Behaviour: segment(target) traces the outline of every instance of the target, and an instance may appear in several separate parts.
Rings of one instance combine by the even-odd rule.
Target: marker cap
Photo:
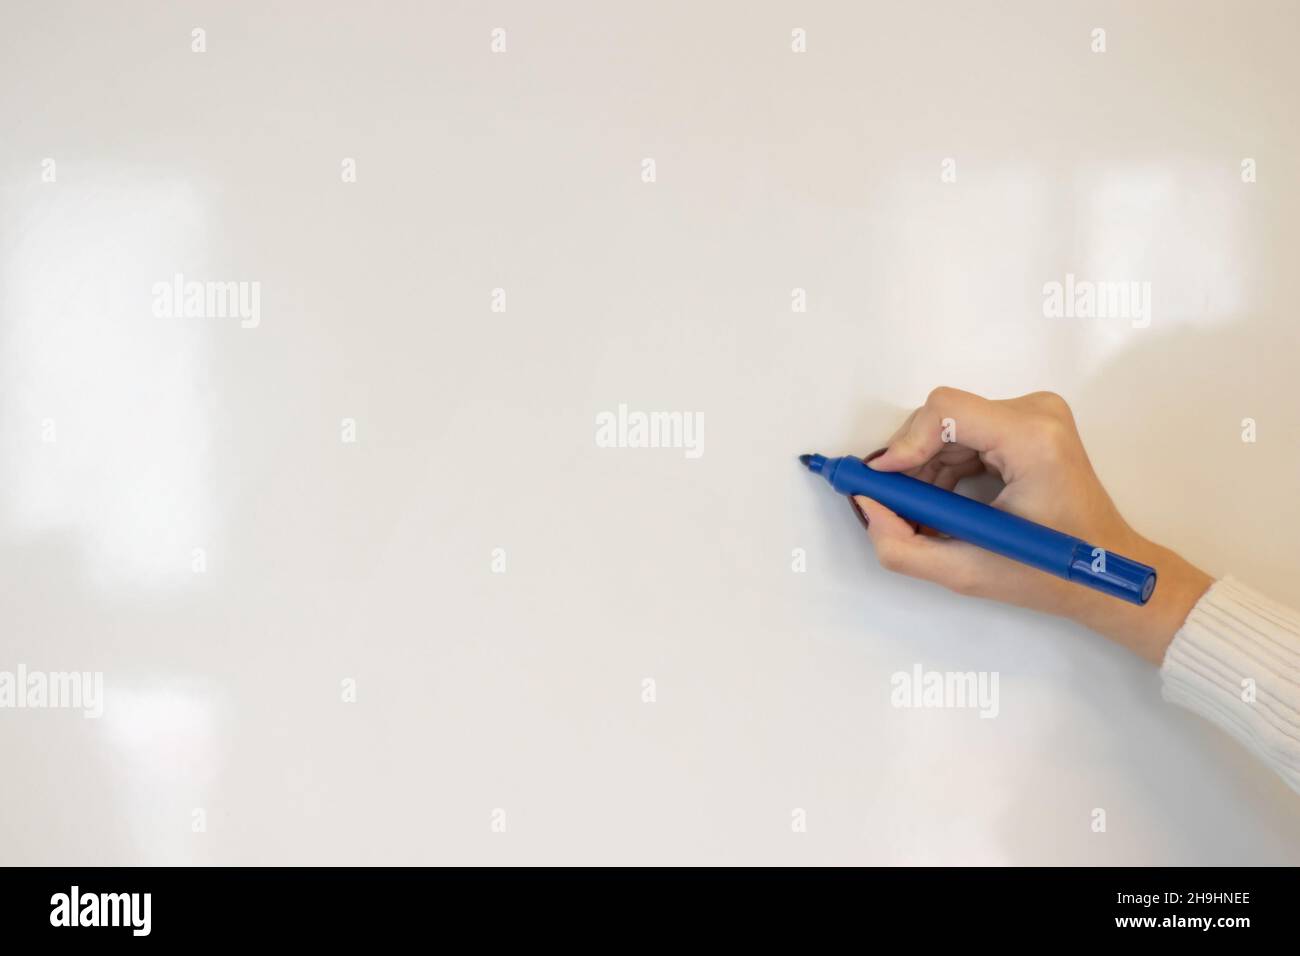
[[[1109,551],[1086,544],[1080,544],[1075,550],[1068,576],[1070,580],[1083,581],[1096,589],[1139,605],[1146,604],[1154,590],[1156,582],[1156,572],[1152,567]]]

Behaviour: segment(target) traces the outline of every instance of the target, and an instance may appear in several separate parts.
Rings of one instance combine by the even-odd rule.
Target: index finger
[[[931,459],[948,445],[959,444],[983,454],[994,451],[1013,427],[1011,412],[1006,406],[969,392],[941,386],[931,392],[924,405],[915,411],[884,453],[869,463],[869,467],[883,471],[902,471],[920,466]]]

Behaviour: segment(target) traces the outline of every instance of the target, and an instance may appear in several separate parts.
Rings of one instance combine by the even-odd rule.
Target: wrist
[[[1213,578],[1174,552],[1135,534],[1124,555],[1155,567],[1157,574],[1156,589],[1146,605],[1132,605],[1104,595],[1090,595],[1072,618],[1126,647],[1158,667],[1163,660],[1166,649],[1196,603],[1213,582]]]

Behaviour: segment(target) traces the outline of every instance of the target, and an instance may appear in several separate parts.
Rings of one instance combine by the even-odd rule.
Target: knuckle
[[[1071,430],[1068,421],[1052,413],[1043,411],[1034,415],[1031,420],[1031,427],[1036,436],[1041,440],[1049,441],[1053,443],[1062,443],[1069,435]]]
[[[943,405],[948,404],[957,392],[954,388],[946,386],[938,386],[931,390],[926,400],[926,406],[933,408]]]
[[[1044,413],[1069,420],[1072,416],[1070,407],[1066,399],[1057,393],[1050,391],[1040,391],[1034,393],[1030,396]]]
[[[1069,422],[1053,415],[1042,415],[1035,418],[1032,423],[1031,432],[1035,446],[1043,453],[1053,460],[1059,460],[1067,457],[1074,445],[1074,435],[1072,426]]]

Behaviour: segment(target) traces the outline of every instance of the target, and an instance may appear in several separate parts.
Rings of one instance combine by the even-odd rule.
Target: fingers
[[[917,534],[910,524],[891,510],[870,498],[855,495],[853,500],[867,520],[867,527],[881,565],[887,570],[934,582],[962,594],[973,594],[980,579],[978,564],[982,556],[979,549],[964,542]]]
[[[866,461],[871,469],[906,474],[951,492],[962,479],[990,470],[1006,483],[993,505],[1091,540],[1122,535],[1087,531],[1090,526],[1125,528],[1091,469],[1067,402],[1056,394],[1040,392],[997,402],[959,390],[939,387],[908,418],[885,451]],[[851,500],[865,522],[881,565],[888,570],[937,583],[960,594],[995,598],[1028,607],[1058,609],[1068,602],[1068,585],[1030,568],[960,540],[944,537],[910,522],[873,499],[857,496]]]
[[[868,464],[874,469],[885,471],[904,471],[922,466],[946,448],[958,445],[983,453],[994,451],[999,443],[1014,427],[1013,415],[1005,406],[974,394],[951,388],[936,388],[923,406],[915,411],[883,454]]]
[[[878,551],[883,540],[904,539],[912,537],[915,533],[911,524],[886,507],[871,499],[864,496],[853,496],[854,502],[866,520],[868,533]]]
[[[979,457],[973,456],[957,462],[946,462],[943,456],[936,456],[918,468],[909,470],[908,474],[918,479],[938,486],[946,490],[952,490],[961,479],[981,473],[985,467]]]

